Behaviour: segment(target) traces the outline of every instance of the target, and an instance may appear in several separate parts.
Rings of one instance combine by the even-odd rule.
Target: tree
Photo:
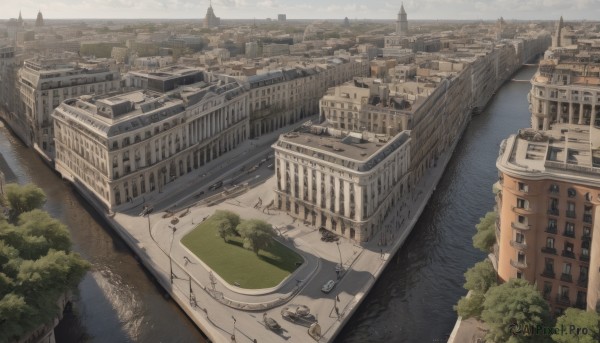
[[[5,186],[5,197],[9,207],[11,210],[11,217],[16,218],[22,213],[41,208],[44,204],[46,200],[46,197],[43,191],[38,187],[33,184],[29,184],[22,186],[12,183]]]
[[[489,259],[477,263],[464,274],[466,281],[464,285],[466,289],[484,294],[493,286],[497,285],[497,275],[492,263]]]
[[[224,210],[218,210],[213,214],[212,218],[215,222],[217,226],[220,237],[227,241],[227,237],[232,236],[237,236],[238,234],[236,230],[237,227],[240,223],[240,216],[230,211]]]
[[[580,310],[575,308],[568,308],[563,315],[557,318],[557,322],[555,327],[557,333],[552,335],[553,342],[562,343],[591,343],[600,342],[600,316],[597,312]]]
[[[486,253],[489,253],[492,249],[496,241],[495,230],[495,223],[497,219],[497,213],[494,211],[485,213],[487,214],[482,218],[480,218],[480,222],[476,225],[477,233],[473,237],[473,246]]]
[[[483,303],[485,299],[484,295],[480,293],[476,292],[472,292],[467,297],[462,297],[454,307],[454,309],[463,319],[467,319],[472,317],[476,318],[480,318],[481,314],[483,310]]]
[[[458,315],[466,319],[471,317],[480,318],[483,308],[483,303],[485,299],[484,295],[489,289],[497,284],[497,278],[496,273],[490,260],[487,259],[477,263],[464,273],[466,281],[463,287],[472,292],[466,297],[462,297],[454,308],[457,311]]]
[[[36,208],[41,206],[45,200],[45,194],[38,188],[31,185],[24,186],[12,185],[5,198],[14,214],[20,214],[10,223],[3,219],[0,220],[0,342],[11,341],[18,341],[24,336],[41,325],[52,322],[62,309],[57,306],[58,299],[78,284],[90,265],[77,254],[71,251],[71,241],[66,227],[46,213]]]
[[[545,337],[538,335],[528,336],[525,331],[515,334],[515,327],[520,328],[534,328],[538,326],[543,326],[547,327],[551,326],[548,304],[534,286],[522,279],[512,279],[507,282],[498,286],[490,288],[485,295],[485,299],[481,316],[482,320],[486,323],[489,329],[486,339],[492,342],[535,342],[544,341]]]
[[[271,245],[275,232],[271,225],[262,220],[252,219],[250,220],[245,220],[240,223],[237,228],[238,232],[244,240],[244,247],[251,250],[257,255],[260,249],[264,249]]]

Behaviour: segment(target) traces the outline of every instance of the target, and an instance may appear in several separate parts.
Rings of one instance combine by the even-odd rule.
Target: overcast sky
[[[579,19],[600,20],[600,0],[405,0],[404,4],[409,19],[495,19],[502,16],[506,19],[555,19],[563,15],[566,21]],[[47,19],[60,18],[201,18],[205,15],[209,0],[11,0],[0,0],[0,18],[6,19],[17,16],[20,9],[25,19],[34,19],[39,8]],[[285,13],[289,19],[342,19],[346,16],[351,19],[394,19],[402,1],[375,0],[212,0],[213,6],[216,15],[224,19],[259,18],[275,18],[280,13]]]

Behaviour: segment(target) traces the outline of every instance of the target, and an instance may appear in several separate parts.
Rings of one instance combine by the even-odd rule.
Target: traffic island
[[[181,239],[183,245],[212,270],[223,280],[233,286],[246,289],[260,289],[276,287],[299,267],[305,261],[300,255],[273,239],[267,247],[259,249],[257,253],[244,247],[243,237],[232,235],[222,238],[219,232],[219,220],[212,215]]]

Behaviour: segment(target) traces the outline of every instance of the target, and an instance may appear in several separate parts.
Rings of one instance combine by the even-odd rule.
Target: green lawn
[[[296,262],[303,262],[303,257],[276,241],[265,251],[260,249],[258,256],[250,250],[244,249],[241,237],[232,237],[226,242],[219,236],[217,228],[212,219],[208,219],[199,225],[182,239],[182,243],[200,259],[219,275],[223,279],[232,285],[237,282],[241,288],[252,289],[257,289],[274,287],[297,268]]]

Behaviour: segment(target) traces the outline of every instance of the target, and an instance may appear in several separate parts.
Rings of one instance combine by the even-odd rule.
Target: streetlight
[[[178,229],[174,226],[169,226],[172,230],[172,237],[170,245],[169,253],[170,267],[170,278],[171,284],[173,284],[174,274],[173,275],[172,260],[171,255],[172,247],[174,239],[174,235],[177,230]]]
[[[232,341],[235,341],[235,337],[236,325],[236,319],[233,315],[232,317],[233,321],[233,333],[231,337]]]

